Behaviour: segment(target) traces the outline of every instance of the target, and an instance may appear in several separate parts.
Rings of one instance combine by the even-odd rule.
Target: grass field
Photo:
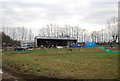
[[[72,51],[68,51],[67,49],[36,49],[29,51],[23,51],[19,52],[13,51],[4,51],[3,54],[3,68],[9,70],[10,70],[23,75],[26,74],[31,74],[37,76],[44,76],[52,78],[57,78],[64,79],[68,78],[79,79],[117,79],[118,77],[118,53],[108,53],[101,49],[97,47],[91,47],[89,48],[72,48]]]

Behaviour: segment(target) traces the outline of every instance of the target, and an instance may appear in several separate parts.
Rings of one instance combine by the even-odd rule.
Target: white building
[[[35,45],[34,41],[21,41],[21,46],[24,47],[28,47],[29,48],[30,47],[34,47]]]

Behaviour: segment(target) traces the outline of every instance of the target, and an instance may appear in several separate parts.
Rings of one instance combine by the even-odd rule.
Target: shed
[[[75,44],[77,41],[78,40],[72,37],[48,37],[44,36],[46,37],[40,36],[36,36],[35,39],[35,46],[37,47],[41,47],[41,45],[45,47],[49,47],[47,48],[54,46],[54,47],[57,46],[71,46],[71,44]]]

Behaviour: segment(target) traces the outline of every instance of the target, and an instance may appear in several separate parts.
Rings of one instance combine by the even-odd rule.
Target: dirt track
[[[12,72],[12,74],[5,71],[4,72],[2,75],[2,81],[118,81],[115,79],[100,79],[102,80],[96,79],[83,79],[79,80],[70,78],[68,79],[62,79],[54,78],[50,78],[42,76],[38,76],[28,75],[19,75],[15,73],[14,75]],[[20,77],[22,78],[18,78],[18,76]],[[17,76],[17,77],[16,78],[16,76]]]
[[[15,81],[16,77],[15,79],[15,76],[11,75],[12,74],[5,72],[7,71],[3,71],[2,76],[2,81]],[[17,81],[17,80],[16,79],[16,81]]]
[[[3,71],[2,77],[2,81],[81,81],[81,80],[67,79],[62,79],[54,78],[50,78],[42,76],[26,75],[20,75],[15,73],[11,73],[6,71]],[[18,79],[18,77],[19,77],[19,78]]]

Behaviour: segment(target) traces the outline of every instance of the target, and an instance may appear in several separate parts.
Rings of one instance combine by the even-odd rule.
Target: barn
[[[38,47],[39,47],[43,46],[48,48],[54,46],[54,47],[57,46],[70,46],[72,44],[76,44],[77,40],[77,39],[70,37],[45,37],[39,36],[35,36],[35,46]]]

